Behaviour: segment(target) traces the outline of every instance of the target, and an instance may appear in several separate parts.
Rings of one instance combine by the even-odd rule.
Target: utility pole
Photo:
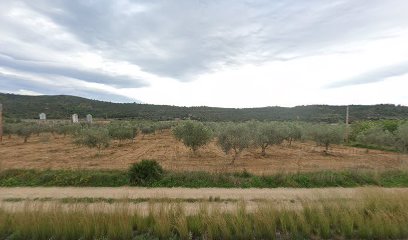
[[[0,142],[2,142],[3,132],[3,124],[2,113],[3,107],[2,109],[2,105],[0,102]]]
[[[349,106],[347,106],[346,111],[346,128],[345,137],[345,141],[348,142],[349,140]]]

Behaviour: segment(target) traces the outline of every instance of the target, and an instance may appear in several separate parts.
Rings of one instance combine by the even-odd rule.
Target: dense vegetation
[[[204,121],[245,121],[254,119],[259,120],[271,120],[277,121],[288,120],[322,122],[329,122],[333,123],[343,121],[345,117],[345,106],[339,106],[316,105],[304,106],[299,106],[291,108],[281,107],[248,108],[244,109],[204,107],[181,107],[161,105],[156,105],[132,103],[115,103],[92,100],[71,96],[30,96],[7,94],[0,93],[0,102],[3,103],[5,116],[10,119],[34,119],[38,118],[38,114],[42,112],[46,113],[48,118],[53,119],[69,119],[72,114],[76,113],[84,118],[86,114],[91,114],[97,118],[117,118],[155,120],[172,120],[176,118],[184,119],[187,118]],[[404,106],[386,105],[375,105],[369,106],[355,105],[350,107],[350,121],[362,120],[391,119],[408,119],[408,107]]]
[[[154,166],[154,171],[141,172],[140,169],[151,169],[151,166],[145,166],[135,165],[139,167],[132,167],[128,172],[117,170],[19,170],[3,170],[0,174],[0,186],[5,187],[30,186],[63,186],[86,187],[97,187],[101,186],[108,187],[129,186],[127,185],[150,187],[185,187],[196,188],[211,187],[234,188],[266,188],[289,187],[297,188],[338,187],[377,186],[388,187],[408,187],[408,172],[404,171],[388,171],[380,172],[358,171],[327,171],[308,173],[281,173],[273,175],[263,176],[254,175],[247,172],[229,173],[185,172],[174,172],[164,171],[163,173]]]
[[[344,199],[326,200],[314,202],[305,200],[299,202],[299,207],[280,207],[274,202],[259,203],[252,211],[243,203],[239,203],[229,211],[224,211],[218,207],[211,208],[204,203],[193,213],[180,204],[168,203],[151,204],[146,214],[140,211],[129,211],[129,204],[118,205],[114,208],[101,206],[97,211],[92,208],[77,206],[68,211],[66,205],[59,204],[45,210],[40,204],[31,208],[25,207],[18,211],[11,212],[0,209],[0,239],[64,239],[68,240],[85,239],[201,239],[370,239],[406,239],[408,235],[408,195],[389,194],[385,196],[382,192],[372,192],[360,200],[348,201]]]

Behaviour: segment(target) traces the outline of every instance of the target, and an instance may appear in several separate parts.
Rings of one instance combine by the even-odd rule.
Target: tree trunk
[[[328,154],[329,146],[329,145],[327,142],[325,145],[325,154]]]
[[[231,165],[234,165],[235,161],[235,160],[239,158],[240,151],[239,151],[236,149],[234,149],[234,153],[233,160],[232,159]]]
[[[193,152],[193,156],[197,156],[197,148],[193,147],[191,148]]]
[[[235,164],[236,157],[237,157],[235,153],[230,164],[233,165]]]

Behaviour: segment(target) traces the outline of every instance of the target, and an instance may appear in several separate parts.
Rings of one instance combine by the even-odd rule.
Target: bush
[[[208,144],[212,137],[212,133],[210,129],[203,125],[202,123],[193,121],[187,121],[173,128],[173,134],[177,140],[182,141],[184,145],[188,147],[195,153],[199,147],[203,146],[207,144]]]
[[[144,185],[153,181],[157,181],[160,180],[163,175],[163,170],[162,168],[156,161],[152,160],[142,160],[141,162],[132,164],[132,165],[129,170],[129,180],[131,185]]]

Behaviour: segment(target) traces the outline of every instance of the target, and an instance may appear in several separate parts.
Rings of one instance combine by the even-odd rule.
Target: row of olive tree
[[[9,140],[12,135],[17,135],[23,138],[25,143],[27,143],[29,138],[33,135],[37,135],[37,136],[41,133],[50,133],[54,135],[59,134],[66,136],[68,134],[73,135],[79,131],[82,127],[81,125],[63,124],[41,124],[30,122],[26,122],[22,123],[11,123],[5,124],[3,130],[5,135],[8,135]]]
[[[99,154],[101,150],[110,146],[111,140],[118,140],[120,144],[124,141],[129,140],[134,141],[139,132],[141,132],[143,136],[147,134],[154,134],[157,130],[162,131],[170,128],[174,124],[170,122],[160,122],[152,124],[150,123],[137,123],[126,121],[116,121],[118,122],[113,122],[107,125],[84,126],[74,133],[74,143],[81,146],[85,146],[91,148],[97,148]]]
[[[56,136],[56,134],[66,136],[66,135],[77,136],[83,129],[87,129],[93,127],[98,127],[107,128],[109,133],[110,139],[117,140],[120,142],[127,140],[134,140],[138,133],[140,132],[144,135],[153,134],[157,131],[163,132],[163,130],[171,128],[174,124],[173,122],[167,121],[151,123],[153,122],[142,122],[120,121],[115,121],[107,125],[94,123],[93,125],[85,123],[76,124],[66,123],[45,123],[29,122],[9,123],[5,123],[3,129],[3,133],[8,136],[9,140],[14,135],[18,135],[24,139],[24,143],[28,142],[29,138],[33,135],[38,135],[41,133],[50,133]]]
[[[263,122],[253,121],[242,123],[210,123],[205,125],[202,123],[194,121],[186,121],[173,128],[173,133],[176,139],[181,141],[195,153],[197,149],[209,143],[215,135],[217,144],[225,154],[233,153],[232,164],[241,155],[242,151],[250,147],[256,147],[261,149],[261,155],[266,156],[266,150],[269,146],[282,144],[285,140],[290,146],[293,141],[303,139],[310,139],[321,145],[325,146],[326,152],[328,151],[330,144],[341,143],[344,135],[344,129],[341,125],[313,124],[303,125],[299,123],[283,122]]]

